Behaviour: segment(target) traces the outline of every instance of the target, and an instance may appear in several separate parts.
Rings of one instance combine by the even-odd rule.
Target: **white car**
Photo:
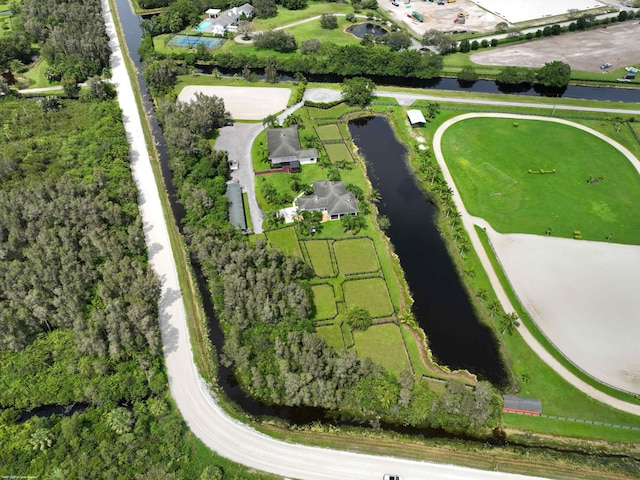
[[[383,478],[383,480],[403,480],[403,477],[399,476],[400,475],[385,474]]]
[[[603,63],[605,64],[602,64],[600,68],[603,69],[607,69],[612,67],[612,64],[608,63]]]

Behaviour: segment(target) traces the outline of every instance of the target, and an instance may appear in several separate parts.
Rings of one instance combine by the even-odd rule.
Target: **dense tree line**
[[[372,75],[409,77],[426,79],[438,77],[442,69],[443,63],[442,57],[431,52],[423,52],[410,50],[394,51],[385,46],[337,45],[332,43],[322,42],[317,49],[307,50],[308,54],[296,53],[291,53],[285,56],[275,57],[275,66],[279,71],[298,72],[317,74],[335,74],[345,76]],[[227,68],[240,68],[247,66],[254,68],[265,68],[268,62],[274,60],[268,57],[261,57],[251,54],[224,52],[212,56],[212,64]]]
[[[33,102],[2,101],[0,107],[7,122],[4,127],[5,140],[0,147],[0,263],[0,348],[18,350],[25,347],[39,333],[60,328],[73,330],[80,350],[86,353],[118,359],[132,357],[137,352],[148,349],[155,353],[160,351],[159,331],[156,320],[159,283],[146,264],[146,249],[136,203],[137,191],[130,176],[127,145],[118,106],[111,102],[68,105],[59,111],[41,112]]]
[[[26,475],[62,479],[85,478],[194,479],[246,479],[253,475],[200,450],[178,413],[171,408],[162,359],[157,319],[158,281],[149,269],[143,231],[137,208],[137,191],[131,177],[127,144],[119,108],[113,100],[99,101],[90,98],[109,98],[98,84],[84,102],[55,99],[56,108],[44,108],[39,102],[0,98],[0,116],[3,120],[0,145],[0,476]],[[78,402],[85,404],[81,411],[68,416],[54,415],[22,419],[23,412],[47,405],[72,405]]]
[[[104,22],[101,12],[101,2],[97,0],[71,0],[64,2],[53,0],[24,0],[22,8],[22,18],[25,30],[41,47],[41,52],[50,65],[48,75],[51,80],[60,80],[65,76],[72,77],[77,81],[83,81],[94,75],[100,75],[109,64],[110,50]]]

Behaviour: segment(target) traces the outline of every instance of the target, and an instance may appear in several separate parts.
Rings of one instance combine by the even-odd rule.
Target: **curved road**
[[[336,479],[362,480],[381,479],[384,473],[398,473],[408,480],[426,479],[451,480],[474,478],[480,480],[499,479],[512,480],[530,478],[520,475],[469,469],[456,466],[405,460],[391,457],[378,457],[284,443],[259,433],[225,414],[212,398],[205,383],[196,371],[191,350],[184,306],[159,195],[145,142],[138,109],[130,80],[127,74],[108,3],[103,0],[103,11],[113,53],[111,61],[114,84],[117,90],[128,140],[131,146],[130,152],[132,172],[139,189],[139,204],[152,267],[162,280],[159,318],[162,334],[165,359],[171,392],[188,426],[208,447],[230,460],[261,470],[288,477],[313,480]]]

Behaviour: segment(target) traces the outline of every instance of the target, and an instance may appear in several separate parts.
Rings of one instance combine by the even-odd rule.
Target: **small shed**
[[[242,190],[241,186],[237,183],[228,183],[225,195],[228,197],[228,213],[230,222],[234,227],[246,232],[247,227],[244,210]]]
[[[416,109],[411,109],[413,110],[408,110],[407,113],[409,120],[412,126],[422,126],[426,124],[426,120],[423,114],[420,110]]]
[[[503,412],[514,413],[537,416],[541,415],[542,409],[541,399],[520,397],[509,395],[503,395]]]

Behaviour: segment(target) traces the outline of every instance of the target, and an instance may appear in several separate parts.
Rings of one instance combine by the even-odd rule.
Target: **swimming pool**
[[[206,19],[202,21],[196,28],[197,31],[206,31],[209,29],[213,22],[209,19]]]

